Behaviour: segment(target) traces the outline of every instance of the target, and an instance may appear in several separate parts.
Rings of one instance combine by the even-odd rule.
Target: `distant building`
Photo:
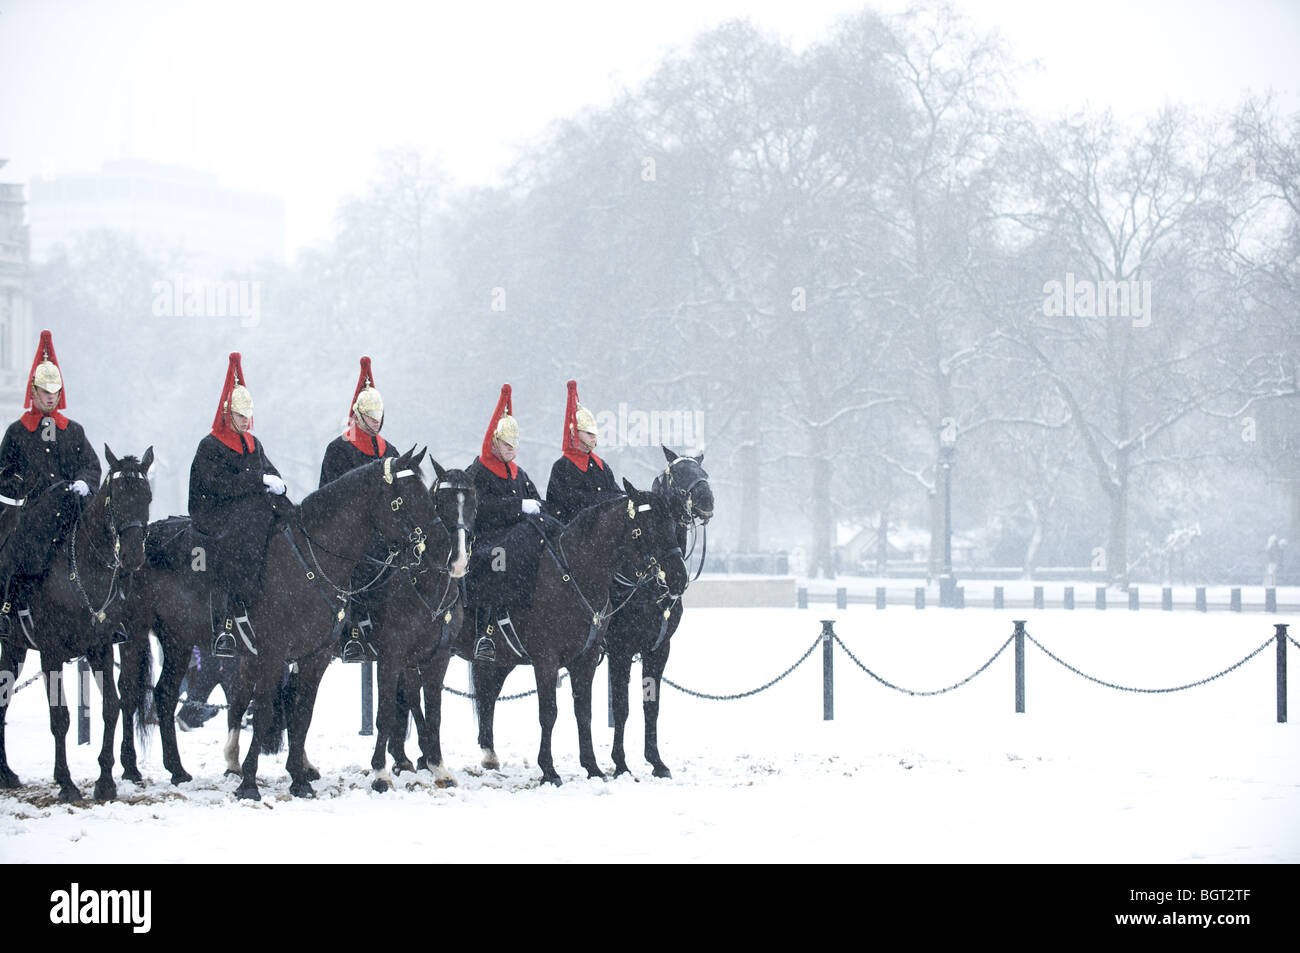
[[[23,185],[0,182],[0,408],[21,407],[31,354],[22,350],[33,337],[31,330],[31,273],[28,229],[25,222]],[[0,159],[0,169],[7,163],[7,159]]]
[[[79,235],[102,228],[129,234],[148,253],[161,256],[173,251],[184,251],[191,271],[214,277],[247,270],[261,261],[280,263],[284,261],[285,217],[283,200],[274,196],[223,187],[214,175],[145,160],[106,161],[99,173],[63,175],[34,179],[30,188],[31,259],[39,263],[48,260],[59,245],[70,246]]]

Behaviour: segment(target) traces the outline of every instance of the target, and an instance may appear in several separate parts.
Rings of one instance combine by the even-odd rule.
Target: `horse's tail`
[[[298,685],[296,672],[288,672],[274,695],[269,726],[263,737],[262,753],[267,755],[278,754],[283,747],[287,728],[287,720],[295,699]]]
[[[154,692],[152,647],[146,634],[145,641],[136,669],[138,692],[138,702],[135,709],[135,730],[137,742],[141,749],[146,749],[150,739],[150,727],[158,723]]]

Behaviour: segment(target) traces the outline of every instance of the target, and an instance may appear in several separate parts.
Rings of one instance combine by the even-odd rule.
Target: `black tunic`
[[[210,434],[200,442],[191,468],[189,488],[189,511],[196,534],[196,544],[205,546],[206,570],[212,582],[247,599],[255,598],[261,592],[261,578],[267,542],[274,520],[271,498],[262,478],[265,474],[280,475],[266,455],[262,441],[256,440],[251,452],[237,453]]]
[[[57,483],[83,480],[92,492],[99,487],[101,473],[100,462],[86,439],[83,427],[68,419],[65,429],[59,429],[54,418],[47,416],[30,432],[19,419],[9,426],[0,445],[0,494],[13,500],[28,500],[21,508],[11,503],[0,504],[0,532],[5,538],[0,556],[0,581],[15,573],[38,575],[44,572],[54,551],[74,522],[78,511],[70,494],[61,493],[50,499],[38,498],[43,490]]]
[[[477,458],[466,470],[473,480],[477,494],[477,507],[475,515],[475,541],[472,548],[467,578],[469,605],[527,607],[530,602],[542,545],[541,533],[523,516],[522,500],[526,498],[540,500],[536,487],[523,469],[517,467],[515,477],[498,477]]]
[[[546,495],[547,510],[558,519],[566,523],[570,522],[578,512],[609,496],[621,493],[611,468],[606,460],[603,468],[593,460],[589,460],[585,473],[566,456],[561,456],[553,465]]]
[[[374,460],[398,456],[392,442],[386,442],[384,453],[378,454],[378,442],[373,436],[365,435],[362,439],[369,439],[377,454],[369,455],[360,450],[345,436],[341,435],[333,440],[327,447],[321,467],[319,486],[323,486],[350,471]]]

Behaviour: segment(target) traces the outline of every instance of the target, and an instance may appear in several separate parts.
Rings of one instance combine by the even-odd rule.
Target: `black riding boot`
[[[228,594],[223,592],[220,599],[220,609],[212,615],[213,632],[212,655],[218,658],[236,658],[236,643],[234,633],[234,620],[230,611],[231,600]]]
[[[492,621],[494,614],[489,610],[486,614],[476,609],[475,616],[476,626],[475,633],[483,632],[476,640],[473,651],[473,660],[483,662],[495,662],[496,658],[495,651],[495,644],[491,636],[496,627]],[[485,614],[487,625],[484,630],[481,619]]]

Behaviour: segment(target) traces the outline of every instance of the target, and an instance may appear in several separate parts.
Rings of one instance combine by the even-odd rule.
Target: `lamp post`
[[[955,425],[950,422],[940,428],[939,438],[940,442],[939,463],[943,475],[944,493],[944,546],[943,567],[940,579],[940,607],[954,607],[956,603],[956,583],[952,566],[951,491],[951,473],[955,455],[956,435]]]

